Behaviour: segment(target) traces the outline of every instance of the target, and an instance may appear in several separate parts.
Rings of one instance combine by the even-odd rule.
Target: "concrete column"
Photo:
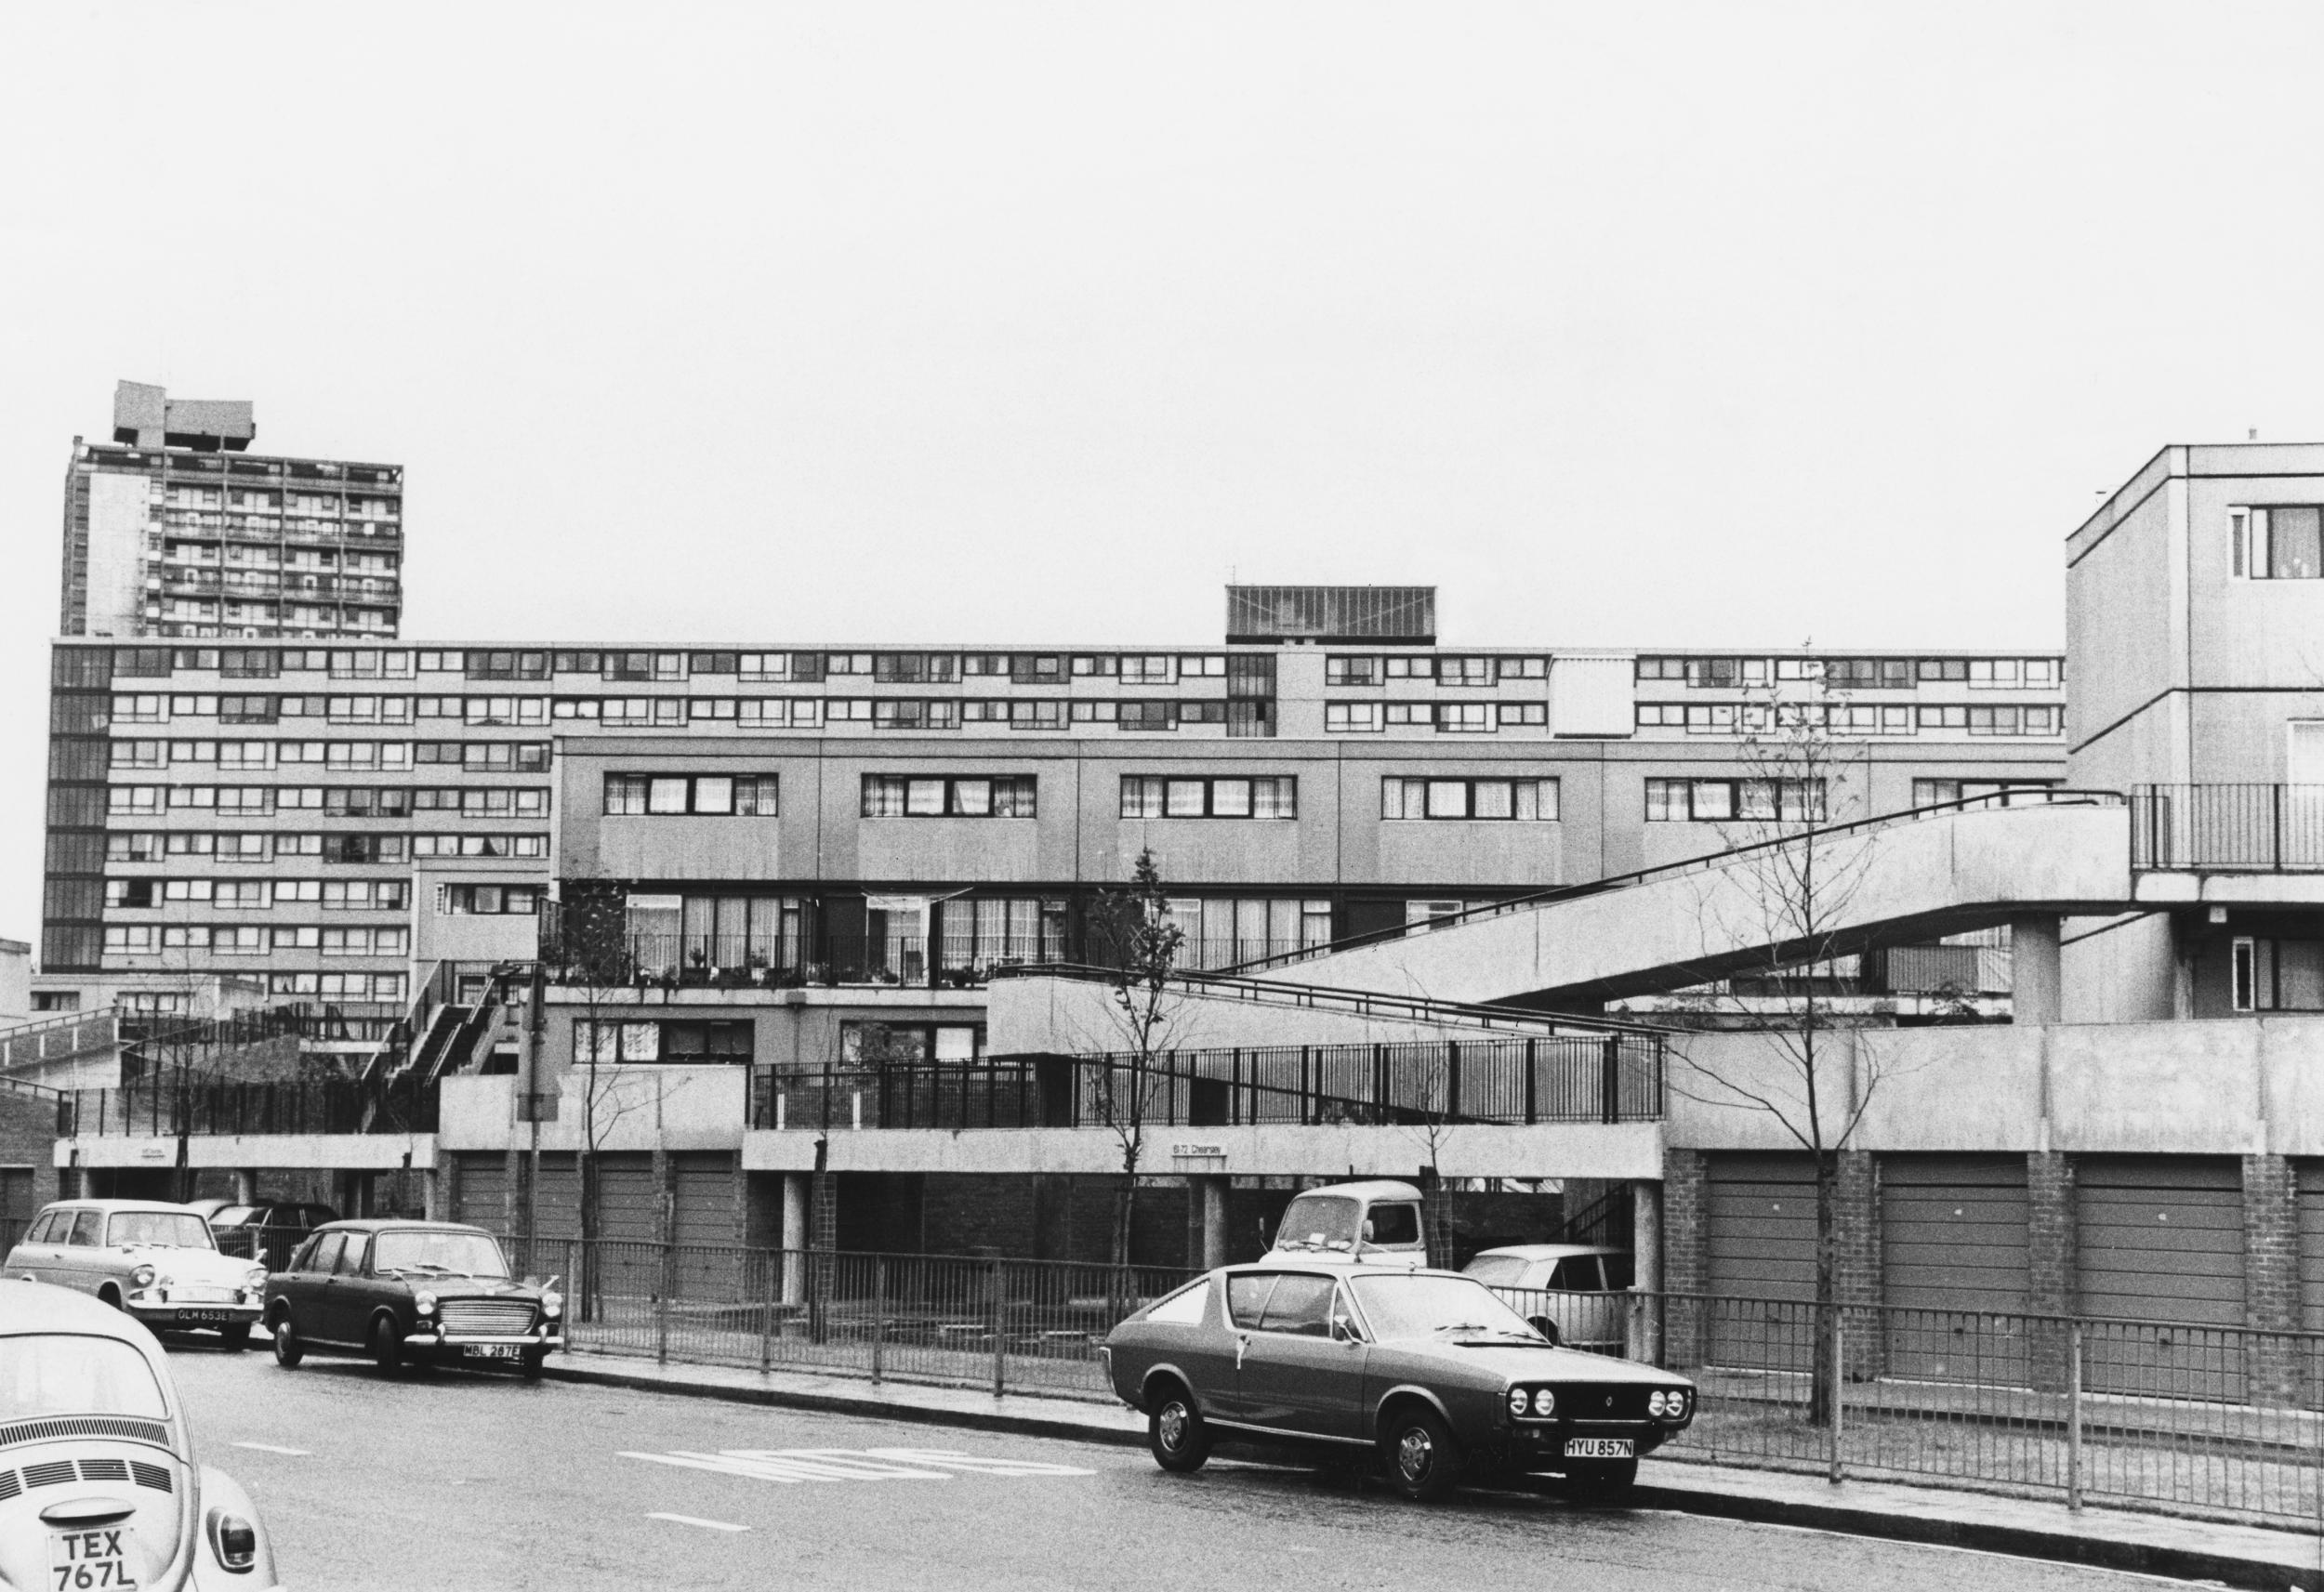
[[[446,1187],[448,1180],[444,1163],[449,1160],[449,1156],[440,1151],[437,1164],[420,1170],[420,1190],[424,1220],[436,1221],[447,1219],[448,1203]]]
[[[783,1176],[781,1245],[783,1255],[782,1301],[787,1305],[802,1304],[805,1296],[804,1255],[809,1240],[808,1208],[811,1182],[807,1175],[795,1173]]]
[[[1662,1288],[1663,1258],[1663,1185],[1657,1180],[1639,1179],[1631,1184],[1632,1206],[1631,1243],[1635,1290],[1643,1294],[1658,1294]],[[1652,1362],[1659,1362],[1662,1325],[1661,1312],[1650,1303],[1640,1310],[1631,1347],[1634,1357]]]
[[[1232,1180],[1226,1177],[1211,1176],[1199,1179],[1202,1250],[1202,1265],[1206,1271],[1227,1264],[1229,1197]]]
[[[2247,1325],[2263,1332],[2290,1334],[2300,1330],[2302,1309],[2296,1180],[2290,1160],[2280,1154],[2246,1155],[2241,1162],[2244,1206]],[[2251,1359],[2252,1401],[2296,1408],[2302,1395],[2301,1348],[2290,1338],[2256,1339]]]
[[[2013,1020],[2017,1023],[2054,1024],[2062,1020],[2062,985],[2060,920],[2055,914],[2027,914],[2011,918]]]
[[[257,1203],[257,1171],[249,1169],[238,1169],[232,1174],[234,1185],[234,1196],[236,1203],[246,1204]]]
[[[2074,1168],[2070,1159],[2060,1151],[2040,1151],[2027,1156],[2028,1230],[2028,1312],[2038,1316],[2071,1315],[2076,1306],[2076,1215]],[[2065,1391],[2068,1381],[2068,1344],[2064,1331],[2038,1323],[2029,1332],[2034,1386],[2046,1391]]]

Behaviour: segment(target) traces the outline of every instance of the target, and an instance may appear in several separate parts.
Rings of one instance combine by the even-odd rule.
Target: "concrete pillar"
[[[2059,1151],[2038,1151],[2027,1156],[2028,1229],[2028,1312],[2039,1317],[2072,1315],[2076,1303],[2076,1212],[2074,1169],[2070,1158]],[[2028,1332],[2034,1386],[2044,1390],[2064,1391],[2068,1384],[2068,1344],[2064,1331],[2037,1322]]]
[[[791,1173],[783,1176],[781,1245],[784,1255],[782,1266],[782,1301],[787,1305],[802,1304],[805,1296],[804,1254],[809,1243],[808,1209],[811,1180],[806,1174]]]
[[[1227,1264],[1229,1196],[1231,1190],[1231,1178],[1221,1176],[1211,1176],[1199,1178],[1199,1192],[1202,1246],[1202,1267],[1206,1271]]]
[[[1631,1243],[1633,1257],[1633,1286],[1640,1294],[1656,1295],[1662,1291],[1663,1235],[1662,1185],[1658,1180],[1640,1179],[1631,1184],[1632,1204]],[[1634,1357],[1652,1362],[1659,1362],[1662,1323],[1660,1311],[1649,1301],[1640,1309],[1630,1347]]]
[[[2060,921],[2055,914],[2027,914],[2011,918],[2013,1021],[2021,1024],[2054,1024],[2062,1020],[2062,984]]]
[[[419,1170],[423,1218],[431,1221],[447,1220],[448,1204],[446,1186],[448,1181],[444,1161],[450,1159],[441,1154],[438,1163]]]
[[[2242,1158],[2245,1243],[2247,1325],[2263,1332],[2290,1334],[2300,1330],[2302,1309],[2296,1179],[2290,1160],[2280,1154],[2261,1154]],[[2296,1408],[2301,1397],[2301,1346],[2290,1338],[2257,1338],[2251,1364],[2252,1402]]]
[[[257,1199],[257,1175],[254,1169],[238,1169],[232,1173],[234,1187],[234,1199],[237,1204],[256,1204]]]

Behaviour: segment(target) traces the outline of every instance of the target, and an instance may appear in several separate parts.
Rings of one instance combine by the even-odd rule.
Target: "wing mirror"
[[[1552,1346],[1562,1346],[1562,1337],[1556,1322],[1546,1315],[1535,1315],[1528,1318],[1528,1323]]]
[[[1360,1341],[1353,1322],[1348,1316],[1335,1313],[1330,1317],[1329,1329],[1331,1338],[1335,1341],[1353,1344]]]

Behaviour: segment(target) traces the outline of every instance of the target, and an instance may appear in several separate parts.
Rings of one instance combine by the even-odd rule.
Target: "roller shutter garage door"
[[[2076,1162],[2078,1309],[2082,1316],[2106,1319],[2085,1329],[2085,1381],[2094,1389],[2164,1397],[2241,1400],[2243,1344],[2237,1334],[2203,1331],[2204,1327],[2240,1329],[2246,1322],[2243,1199],[2238,1162],[2212,1157],[2093,1157]]]
[[[1709,1160],[1706,1241],[1709,1284],[1713,1302],[1697,1330],[1714,1364],[1805,1370],[1814,1361],[1812,1310],[1815,1295],[1816,1199],[1813,1165],[1807,1157],[1720,1155]]]
[[[1898,1376],[2026,1383],[2027,1368],[2025,1312],[2029,1286],[2028,1199],[2023,1156],[1882,1156],[1880,1164],[1883,1300],[1891,1309],[1886,1317],[1887,1372]]]
[[[679,1246],[673,1281],[676,1297],[691,1300],[736,1300],[742,1296],[741,1252],[735,1243],[737,1174],[734,1156],[721,1152],[680,1152],[671,1156],[674,1201],[672,1217],[673,1235]]]
[[[458,1152],[456,1164],[456,1181],[452,1218],[501,1233],[507,1224],[507,1180],[505,1157],[497,1152]]]
[[[2304,1331],[2324,1332],[2324,1162],[2303,1162],[2297,1168],[2296,1215],[2302,1304],[2301,1322]]]

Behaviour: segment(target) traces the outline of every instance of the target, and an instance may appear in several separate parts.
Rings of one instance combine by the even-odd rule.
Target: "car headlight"
[[[1510,1414],[1513,1417],[1524,1417],[1527,1413],[1530,1405],[1531,1396],[1528,1389],[1522,1388],[1511,1388],[1507,1396],[1507,1402]]]
[[[244,1574],[254,1567],[257,1555],[257,1533],[255,1525],[245,1518],[222,1510],[212,1510],[208,1518],[208,1533],[213,1551],[221,1565],[231,1572]]]
[[[1650,1415],[1658,1417],[1666,1414],[1665,1395],[1662,1390],[1657,1389],[1650,1392],[1647,1402],[1647,1412]]]
[[[265,1267],[252,1267],[245,1272],[244,1285],[247,1291],[257,1292],[263,1290],[267,1283],[269,1274]]]
[[[541,1299],[541,1309],[545,1317],[553,1320],[561,1316],[563,1307],[563,1300],[561,1295],[553,1291],[543,1293]]]
[[[1671,1389],[1666,1393],[1664,1414],[1674,1418],[1684,1414],[1687,1409],[1689,1394],[1684,1389]]]
[[[414,1303],[416,1313],[422,1316],[433,1315],[438,1304],[437,1296],[431,1292],[423,1290],[416,1294]]]
[[[155,1282],[156,1276],[155,1269],[148,1263],[135,1268],[130,1274],[130,1281],[134,1287],[140,1289],[150,1287]]]
[[[1544,1417],[1552,1415],[1555,1409],[1555,1396],[1552,1389],[1544,1388],[1536,1391],[1533,1400],[1533,1413],[1536,1416]]]

